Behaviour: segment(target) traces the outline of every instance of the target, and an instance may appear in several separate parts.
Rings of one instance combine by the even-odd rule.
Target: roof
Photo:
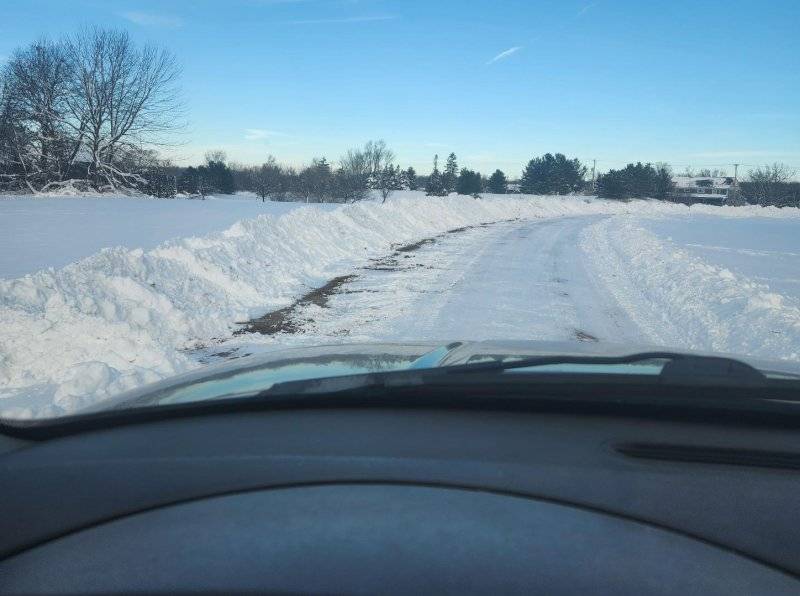
[[[673,178],[676,188],[694,188],[699,186],[703,186],[703,184],[698,184],[699,181],[704,180],[711,180],[713,188],[730,188],[733,184],[733,177],[699,177],[675,176]]]

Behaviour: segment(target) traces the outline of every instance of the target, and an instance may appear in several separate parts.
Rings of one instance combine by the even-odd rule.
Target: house
[[[734,186],[734,177],[700,177],[676,176],[672,178],[675,185],[672,195],[673,200],[689,204],[696,203],[719,205],[725,204]]]

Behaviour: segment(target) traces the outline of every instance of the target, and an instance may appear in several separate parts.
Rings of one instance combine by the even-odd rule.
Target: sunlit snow
[[[0,414],[15,416],[49,416],[74,411],[111,395],[200,366],[201,356],[234,349],[266,349],[319,343],[386,340],[529,339],[642,343],[754,355],[762,358],[800,360],[800,285],[791,263],[798,261],[792,243],[800,234],[800,209],[686,206],[653,201],[614,202],[587,198],[503,196],[431,198],[417,192],[399,192],[384,205],[370,201],[345,206],[262,203],[251,197],[202,201],[107,198],[80,199],[0,198],[0,253]],[[298,334],[233,337],[238,323],[288,305],[299,296],[337,276],[356,275],[325,307],[309,305],[309,321]],[[398,246],[435,237],[396,267],[370,267]]]

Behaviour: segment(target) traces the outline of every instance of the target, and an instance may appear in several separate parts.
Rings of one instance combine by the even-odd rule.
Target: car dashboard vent
[[[615,446],[615,451],[632,458],[693,463],[730,465],[791,470],[800,470],[800,453],[760,450],[667,444],[639,443],[623,443]]]

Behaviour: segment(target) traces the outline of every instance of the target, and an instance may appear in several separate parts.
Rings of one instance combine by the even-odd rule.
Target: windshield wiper
[[[496,360],[456,365],[441,369],[451,374],[462,374],[495,372],[555,365],[575,364],[584,365],[613,365],[640,364],[652,361],[666,361],[658,376],[660,382],[671,383],[711,384],[727,383],[762,384],[768,379],[762,372],[748,364],[733,358],[687,354],[667,351],[653,351],[620,356],[566,355],[535,356],[511,360]]]
[[[261,397],[296,394],[341,394],[354,391],[381,388],[387,389],[417,386],[449,384],[469,384],[479,379],[483,382],[534,382],[556,377],[564,381],[618,382],[622,380],[667,385],[735,387],[759,387],[767,385],[770,381],[763,373],[746,363],[726,357],[690,355],[677,352],[653,351],[620,356],[554,355],[528,357],[513,360],[501,359],[423,369],[405,370],[286,382],[276,384],[256,396]],[[541,373],[532,370],[528,375],[522,370],[555,365],[611,365],[644,364],[652,361],[665,361],[659,374],[636,374],[611,371],[586,372],[562,371]],[[517,369],[518,374],[508,375],[503,373]]]

